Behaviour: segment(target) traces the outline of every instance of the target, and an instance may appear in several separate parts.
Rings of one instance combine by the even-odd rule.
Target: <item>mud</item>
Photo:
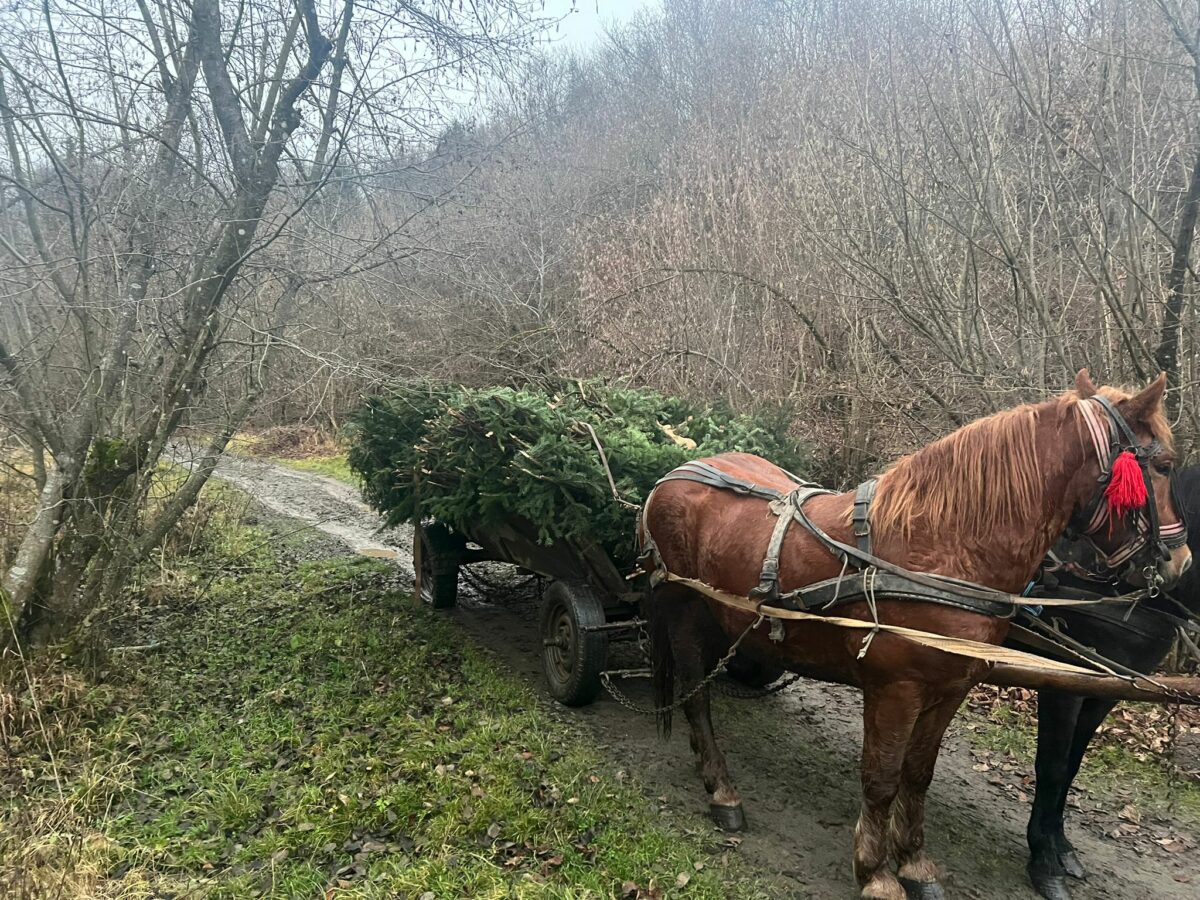
[[[631,712],[606,697],[588,708],[556,712],[592,738],[617,771],[624,770],[647,787],[653,802],[692,817],[694,828],[747,859],[767,880],[779,898],[849,898],[857,896],[850,870],[850,855],[859,794],[857,764],[861,735],[859,694],[851,689],[803,680],[785,693],[753,701],[718,696],[714,713],[717,732],[745,803],[750,829],[732,841],[713,829],[706,816],[707,798],[695,772],[682,716],[670,741],[659,740],[652,719]],[[1024,829],[1032,793],[1027,774],[1001,766],[984,767],[956,723],[944,746],[928,806],[927,848],[940,865],[948,898],[1035,898],[1026,878]],[[1128,800],[1079,792],[1072,799],[1069,832],[1091,874],[1087,880],[1072,884],[1075,900],[1166,898],[1200,897],[1200,854],[1197,837],[1168,818],[1143,815],[1133,834],[1119,815]],[[333,480],[255,460],[230,457],[221,462],[216,474],[252,496],[276,515],[298,520],[354,551],[394,559],[411,578],[411,531],[404,528],[377,534],[380,521],[351,488]],[[449,613],[475,641],[490,649],[509,669],[541,684],[536,585],[501,590],[505,600],[493,603],[497,594],[477,581],[464,586],[461,607]],[[624,684],[633,700],[649,703],[646,682],[630,681]],[[498,573],[493,567],[486,576],[493,583]]]

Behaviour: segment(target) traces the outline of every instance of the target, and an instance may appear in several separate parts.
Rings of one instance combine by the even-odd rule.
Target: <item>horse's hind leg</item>
[[[683,706],[699,748],[700,769],[705,788],[710,794],[710,814],[717,825],[725,831],[739,831],[747,827],[740,796],[736,790],[729,775],[726,760],[716,741],[710,716],[709,690],[707,686]]]
[[[909,897],[918,900],[940,900],[945,895],[937,880],[937,867],[924,852],[924,822],[926,794],[932,779],[943,735],[963,699],[957,693],[952,697],[943,699],[921,713],[912,731],[902,768],[900,789],[892,812],[891,833],[894,856],[899,866],[899,878]]]
[[[710,813],[718,826],[727,831],[741,831],[746,824],[740,798],[730,778],[726,760],[716,741],[711,718],[710,689],[706,686],[685,702],[682,707],[690,725],[690,744],[699,757],[701,777],[710,796]],[[723,633],[709,611],[706,602],[689,592],[687,596],[678,598],[670,635],[671,650],[674,658],[679,696],[685,696],[713,671],[719,659],[719,649],[724,643]]]
[[[921,706],[921,687],[907,681],[864,686],[863,716],[864,737],[861,767],[863,798],[862,809],[855,830],[854,870],[864,898],[872,900],[906,900],[906,892],[887,866],[889,852],[888,829],[893,802],[899,792],[905,755]]]

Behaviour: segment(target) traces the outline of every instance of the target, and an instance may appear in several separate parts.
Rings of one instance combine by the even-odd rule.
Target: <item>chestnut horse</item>
[[[921,646],[884,630],[875,634],[864,655],[863,631],[820,622],[788,621],[754,629],[755,613],[715,600],[675,580],[660,580],[645,600],[661,728],[669,735],[671,702],[680,695],[715,820],[727,829],[744,826],[740,800],[714,736],[705,679],[740,634],[739,653],[811,677],[858,686],[863,692],[862,808],[855,831],[854,872],[865,899],[941,898],[936,866],[924,853],[924,803],[945,729],[971,686],[983,679],[988,663]],[[1098,392],[1083,369],[1072,393],[981,419],[902,460],[880,477],[870,523],[876,556],[909,570],[941,575],[1019,594],[1074,513],[1094,503],[1110,459],[1099,459],[1080,404]],[[746,598],[756,586],[776,519],[763,501],[687,480],[663,480],[652,492],[643,509],[639,538],[666,571]],[[879,597],[876,606],[879,622],[992,644],[1003,641],[1009,620],[948,605]],[[779,588],[786,591],[838,576],[844,566],[807,530],[794,526],[786,533],[779,559]],[[1162,411],[1165,376],[1133,396],[1111,388],[1102,388],[1139,445],[1170,444],[1170,430]],[[734,477],[786,493],[796,488],[787,473],[760,457],[734,453],[707,459],[708,464]],[[853,493],[814,495],[803,506],[808,518],[836,540],[852,543]],[[1146,467],[1161,523],[1177,523],[1166,476]],[[1191,561],[1188,549],[1181,546],[1158,565],[1162,580],[1173,582]],[[838,605],[837,616],[872,620],[867,602]],[[890,856],[898,867],[899,880],[887,864]]]

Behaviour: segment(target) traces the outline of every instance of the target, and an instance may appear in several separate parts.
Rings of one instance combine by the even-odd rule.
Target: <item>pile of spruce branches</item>
[[[571,538],[599,541],[620,567],[633,564],[636,509],[662,475],[689,459],[730,451],[757,453],[803,476],[809,458],[787,435],[788,418],[783,411],[753,417],[737,415],[721,405],[703,406],[648,390],[575,381],[536,388],[478,388],[408,383],[367,401],[351,421],[350,467],[362,478],[366,500],[386,515],[389,524],[433,518],[467,535],[518,517],[534,524],[543,544]],[[612,483],[625,503],[614,500]],[[603,446],[608,473],[596,444]]]

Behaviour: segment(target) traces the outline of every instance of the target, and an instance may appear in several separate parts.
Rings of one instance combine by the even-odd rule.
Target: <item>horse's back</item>
[[[730,475],[758,485],[775,489],[785,494],[796,488],[796,482],[793,476],[781,467],[757,455],[740,452],[730,452],[709,457],[700,461],[713,466]]]
[[[644,531],[653,537],[664,564],[675,574],[698,578],[723,589],[743,594],[756,584],[776,520],[764,498],[683,478],[660,481],[644,510]],[[740,483],[771,489],[784,496],[798,487],[794,476],[764,458],[748,453],[733,452],[709,457],[696,461],[712,467]],[[826,568],[837,562],[802,529],[792,529],[787,536],[788,556],[799,560],[798,545],[810,545],[805,563],[818,565],[813,577],[824,577]],[[805,584],[798,572],[787,572]],[[818,497],[813,501],[824,501],[832,498]]]

